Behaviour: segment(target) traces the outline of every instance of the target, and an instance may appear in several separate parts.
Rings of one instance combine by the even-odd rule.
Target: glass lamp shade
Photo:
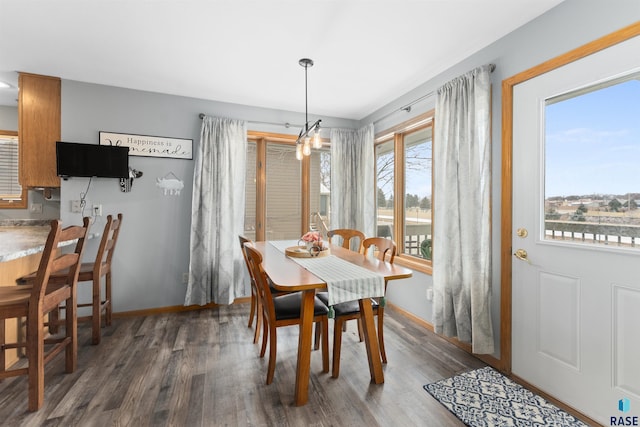
[[[303,144],[299,143],[297,144],[296,145],[296,159],[298,160],[302,160],[303,156]]]
[[[318,128],[316,128],[313,139],[313,148],[318,149],[320,149],[322,146],[322,141],[320,135],[320,129]]]
[[[305,143],[304,141],[302,152],[305,156],[309,156],[311,153],[311,149],[310,138],[305,138]]]

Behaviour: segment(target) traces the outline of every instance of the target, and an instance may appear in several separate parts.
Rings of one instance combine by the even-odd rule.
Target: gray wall
[[[131,193],[120,192],[118,179],[94,178],[89,186],[89,178],[72,178],[61,183],[61,218],[65,224],[81,222],[82,214],[70,213],[70,200],[79,200],[81,193],[87,192],[87,205],[101,204],[104,216],[97,218],[93,227],[100,230],[104,227],[106,214],[124,213],[123,230],[115,256],[113,302],[116,312],[180,305],[184,303],[186,285],[182,283],[182,274],[188,271],[191,212],[191,199],[194,161],[130,156],[130,166],[143,172],[143,176],[134,181]],[[62,80],[62,141],[98,144],[99,131],[193,139],[194,153],[198,145],[201,123],[199,113],[262,122],[289,123],[304,123],[304,114],[290,113],[161,94]],[[184,181],[185,186],[179,196],[164,196],[162,190],[155,186],[156,178],[162,178],[171,172]],[[255,130],[297,134],[299,127],[289,128],[260,124],[250,124],[248,129]],[[352,121],[323,117],[323,125],[352,128],[357,124]],[[95,256],[97,240],[89,244],[87,256]]]
[[[17,107],[13,107],[0,105],[0,130],[18,131],[18,114]]]
[[[500,298],[500,258],[501,168],[501,126],[502,98],[501,81],[518,73],[640,20],[640,0],[567,0],[550,11],[454,66],[440,75],[394,101],[360,122],[369,123],[392,114],[375,125],[376,132],[433,108],[435,104],[435,95],[413,106],[410,115],[402,111],[393,113],[401,107],[431,92],[448,81],[482,64],[492,63],[497,66],[492,75],[493,88],[492,119],[493,139],[492,152],[493,175],[492,270],[492,316],[495,334],[495,347],[499,350]],[[401,283],[390,283],[388,290],[388,301],[428,321],[432,319],[431,303],[426,301],[425,289],[432,286],[431,276],[416,273],[413,278]],[[428,55],[428,45],[424,49]]]

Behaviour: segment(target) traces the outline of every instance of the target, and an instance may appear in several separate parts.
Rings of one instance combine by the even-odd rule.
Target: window
[[[311,156],[305,156],[302,161],[297,161],[295,153],[295,136],[254,132],[250,131],[247,152],[245,220],[245,236],[254,240],[280,240],[287,239],[296,240],[307,231],[313,228],[319,228],[324,224],[328,225],[330,210],[330,155],[327,145],[319,150],[312,150]]]
[[[592,244],[623,248],[640,248],[640,188],[637,183],[637,166],[640,161],[640,126],[637,121],[640,116],[640,74],[635,73],[547,99],[545,109],[545,176],[544,195],[545,239],[582,244]]]
[[[433,110],[425,114],[382,133],[376,137],[377,236],[394,239],[398,247],[398,260],[424,272],[430,272],[431,265],[432,231],[432,152]]]
[[[0,208],[25,208],[27,204],[27,191],[20,186],[19,179],[19,142],[17,132],[11,131],[0,131]]]

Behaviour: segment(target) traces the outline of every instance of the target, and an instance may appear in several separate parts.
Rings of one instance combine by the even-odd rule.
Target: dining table
[[[287,256],[282,249],[282,244],[278,245],[268,241],[258,241],[253,244],[263,257],[263,268],[271,281],[274,288],[281,291],[290,292],[298,291],[302,292],[301,321],[299,327],[299,336],[294,397],[294,405],[299,406],[307,404],[313,329],[314,307],[315,292],[327,289],[327,282]],[[334,256],[381,276],[387,281],[412,277],[412,271],[400,265],[391,263],[334,245],[328,244],[330,256]],[[385,382],[370,296],[358,299],[361,315],[361,320],[372,383],[379,384]]]

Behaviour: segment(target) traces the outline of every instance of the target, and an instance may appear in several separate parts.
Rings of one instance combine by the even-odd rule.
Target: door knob
[[[517,249],[514,255],[517,258],[524,261],[529,261],[527,251],[523,249]]]

